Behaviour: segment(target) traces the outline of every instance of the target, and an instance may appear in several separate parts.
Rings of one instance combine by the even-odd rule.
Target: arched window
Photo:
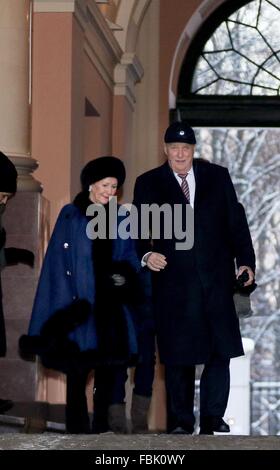
[[[258,288],[253,295],[254,316],[241,322],[242,334],[255,340],[256,348],[252,360],[253,402],[252,411],[252,433],[257,434],[278,434],[280,427],[280,369],[280,144],[280,0],[255,0],[247,1],[229,0],[214,13],[203,26],[194,39],[186,55],[181,71],[179,82],[176,109],[172,111],[171,119],[178,115],[195,127],[198,138],[197,155],[228,167],[240,200],[245,207],[257,256],[257,278]]]
[[[231,0],[224,5],[220,7],[205,23],[190,46],[182,66],[178,88],[176,111],[180,113],[182,119],[189,121],[192,125],[215,126],[221,125],[254,127],[260,124],[268,126],[279,126],[280,118],[280,46],[279,35],[280,13],[280,0],[265,0],[237,1]]]

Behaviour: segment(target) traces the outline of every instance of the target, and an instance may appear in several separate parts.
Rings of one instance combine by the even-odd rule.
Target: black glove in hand
[[[248,296],[256,289],[257,285],[254,280],[252,284],[248,286],[244,286],[244,284],[248,281],[249,277],[247,270],[245,270],[235,281],[234,291],[237,292],[239,292],[241,295]]]
[[[5,251],[5,256],[7,265],[14,265],[20,263],[22,263],[32,267],[34,266],[34,254],[30,250],[10,247],[12,248],[6,248]]]
[[[114,261],[112,264],[110,276],[111,284],[113,288],[113,293],[117,298],[120,303],[131,304],[138,304],[142,300],[143,294],[142,289],[142,285],[139,280],[138,274],[133,267],[128,261],[122,260],[124,261]]]

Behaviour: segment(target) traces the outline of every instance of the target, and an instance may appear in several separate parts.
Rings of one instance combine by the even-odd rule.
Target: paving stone
[[[22,427],[4,425],[0,427],[0,450],[105,450],[161,450],[165,451],[170,450],[243,450],[280,450],[280,436],[204,436],[195,435],[191,436],[159,434],[119,435],[112,433],[106,433],[99,435],[72,435],[61,432],[46,432],[38,434],[24,434]]]

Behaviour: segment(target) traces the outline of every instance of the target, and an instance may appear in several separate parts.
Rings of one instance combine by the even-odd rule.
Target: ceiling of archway
[[[122,49],[132,51],[135,47],[137,35],[142,22],[142,20],[147,8],[152,0],[108,0],[105,2],[101,1],[99,5],[100,10],[107,21]]]

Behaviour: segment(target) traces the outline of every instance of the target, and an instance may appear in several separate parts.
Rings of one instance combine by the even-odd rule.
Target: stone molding
[[[143,68],[134,52],[123,52],[118,42],[113,33],[116,25],[112,24],[105,19],[99,9],[95,1],[91,0],[34,0],[34,13],[55,12],[72,12],[84,32],[85,37],[84,50],[89,59],[98,71],[103,79],[115,95],[121,95],[127,98],[132,107],[134,107],[135,99],[134,85],[143,77]]]
[[[113,92],[114,86],[114,82],[113,78],[115,65],[120,61],[122,55],[122,51],[117,41],[106,20],[103,16],[95,2],[88,1],[83,12],[83,19],[86,15],[86,21],[82,21],[81,14],[77,8],[76,17],[85,32],[85,38],[84,49],[89,58],[100,74],[103,79]]]
[[[114,79],[115,83],[114,94],[117,95],[121,95],[126,97],[133,109],[136,101],[135,92],[135,84],[140,81],[143,76],[144,72],[143,68],[138,58],[135,53],[125,52],[122,56],[120,63],[116,65],[114,73]]]
[[[38,162],[34,159],[29,156],[16,156],[8,155],[9,157],[16,167],[18,174],[18,186],[17,190],[19,191],[42,192],[43,189],[41,184],[39,181],[35,180],[32,174],[38,167]]]
[[[46,12],[74,12],[75,10],[75,5],[77,1],[78,0],[33,0],[33,10],[35,13]]]
[[[113,33],[113,31],[101,12],[98,6],[94,0],[34,0],[34,13],[72,13],[84,33],[84,50],[90,60],[108,86],[113,92],[114,86],[113,77],[115,65],[120,61],[122,54],[121,48]]]

